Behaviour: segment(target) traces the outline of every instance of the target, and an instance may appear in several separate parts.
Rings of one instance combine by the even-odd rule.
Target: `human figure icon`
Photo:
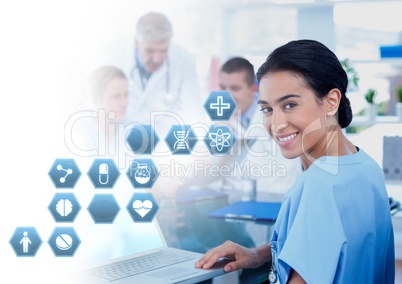
[[[28,232],[26,231],[23,232],[23,237],[19,243],[23,245],[23,251],[24,253],[28,253],[28,248],[29,244],[33,244],[32,243],[28,236]]]

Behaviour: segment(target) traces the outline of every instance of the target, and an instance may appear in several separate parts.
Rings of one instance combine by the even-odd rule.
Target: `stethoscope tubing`
[[[141,83],[142,87],[142,91],[145,91],[146,85],[148,80],[144,78],[140,71],[140,68],[139,68],[137,63],[135,63],[130,72],[130,77],[134,82],[134,74],[135,70],[137,70]],[[170,90],[170,64],[169,59],[170,58],[166,57],[166,73],[165,86],[165,90],[166,94],[169,94]]]

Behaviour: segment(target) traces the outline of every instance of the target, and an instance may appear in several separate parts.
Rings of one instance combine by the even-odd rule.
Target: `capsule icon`
[[[107,184],[109,180],[109,169],[107,164],[105,163],[103,163],[99,165],[99,182],[104,185],[105,184]]]

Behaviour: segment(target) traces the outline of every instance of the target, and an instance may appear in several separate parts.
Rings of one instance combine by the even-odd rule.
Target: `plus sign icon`
[[[204,105],[204,107],[212,121],[225,121],[229,120],[237,107],[237,105],[235,101],[231,95],[228,91],[212,91],[208,97]]]

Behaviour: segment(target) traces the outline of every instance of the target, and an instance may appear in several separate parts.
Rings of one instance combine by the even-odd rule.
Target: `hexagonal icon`
[[[81,242],[76,232],[73,227],[56,227],[50,237],[48,243],[51,248],[56,256],[67,257],[73,256],[78,248]]]
[[[48,207],[49,210],[53,217],[56,222],[73,222],[75,219],[78,213],[81,209],[81,207],[78,201],[73,193],[56,193],[53,198]]]
[[[126,174],[134,187],[137,188],[151,188],[155,182],[159,175],[159,171],[151,159],[133,159],[131,163],[130,168],[128,169]]]
[[[237,107],[237,105],[230,92],[226,91],[212,91],[205,102],[204,107],[212,121],[225,121],[229,120]]]
[[[35,227],[17,227],[12,236],[9,242],[17,256],[20,257],[34,257],[42,243],[42,240],[39,235]]]
[[[56,188],[73,188],[81,175],[81,172],[78,167],[74,160],[75,159],[56,159],[48,173]]]
[[[120,207],[112,194],[95,194],[88,207],[88,211],[96,224],[100,223],[111,224],[113,223],[120,210]]]
[[[130,131],[126,139],[130,147],[135,154],[151,154],[159,141],[159,138],[151,125],[144,125],[136,124]]]
[[[190,125],[173,125],[166,136],[165,141],[173,155],[178,154],[186,155],[190,154],[198,140],[195,134]]]
[[[208,149],[212,155],[228,155],[235,144],[237,140],[232,130],[229,125],[223,124],[218,125],[212,125],[209,129],[204,138],[204,141]]]
[[[156,201],[151,193],[134,193],[127,206],[127,209],[134,222],[151,222],[159,209],[159,207]]]
[[[117,167],[113,159],[95,159],[90,168],[87,174],[95,188],[113,188],[117,180],[120,175],[120,172]]]

